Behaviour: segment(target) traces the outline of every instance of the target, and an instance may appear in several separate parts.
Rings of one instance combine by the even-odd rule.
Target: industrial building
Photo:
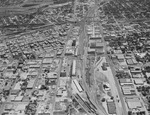
[[[133,84],[131,79],[129,78],[121,78],[119,79],[120,85],[124,85]]]
[[[116,115],[116,106],[114,101],[112,100],[107,100],[107,104],[108,112],[110,115]]]
[[[94,56],[96,49],[91,49],[89,46],[88,48],[88,54],[93,54]]]
[[[135,78],[137,79],[134,79],[134,83],[137,85],[143,85],[144,83],[143,79],[139,78]]]
[[[94,48],[95,49],[99,48],[103,48],[104,44],[104,43],[98,40],[91,40],[89,41],[90,47],[90,48]]]
[[[30,79],[28,82],[27,89],[32,89],[34,85],[36,79]]]
[[[76,79],[74,79],[73,82],[80,93],[83,92],[83,88],[82,87]]]
[[[142,108],[142,103],[140,101],[139,97],[126,97],[126,102],[128,106],[128,108],[132,110],[133,109],[137,109],[140,108],[138,109]]]
[[[72,67],[71,77],[72,76],[76,76],[76,60],[73,60]]]
[[[121,87],[124,95],[136,95],[136,93],[135,88],[133,84],[132,85],[128,84],[129,85],[124,85]]]

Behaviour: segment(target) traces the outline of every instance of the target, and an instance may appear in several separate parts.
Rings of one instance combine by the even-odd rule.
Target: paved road
[[[114,78],[115,76],[115,69],[114,69],[112,64],[107,54],[107,48],[106,43],[104,39],[103,30],[103,28],[100,22],[99,25],[100,23],[99,27],[100,25],[100,31],[102,36],[102,40],[104,44],[104,48],[105,52],[104,53],[104,57],[106,57],[106,63],[107,61],[110,65],[110,69],[109,67],[108,70],[105,74],[107,75],[105,76],[109,76],[109,81],[111,88],[112,92],[115,102],[117,110],[116,113],[117,111],[117,115],[127,115],[127,112],[124,100],[123,99],[123,95],[118,82],[116,78]],[[121,101],[118,103],[118,99],[115,97],[117,96],[119,97]],[[98,1],[99,0],[96,0],[96,4]]]
[[[121,90],[120,87],[120,86],[117,79],[116,80],[115,75],[116,75],[113,63],[111,62],[107,54],[107,48],[105,40],[104,41],[103,28],[101,24],[100,25],[101,31],[102,39],[104,43],[104,49],[105,53],[104,54],[106,58],[106,61],[110,64],[110,68],[113,75],[110,75],[114,77],[115,78],[110,78],[113,80],[110,81],[110,85],[112,85],[112,90],[113,94],[117,109],[118,115],[128,115],[126,108],[125,103],[123,99],[123,95]],[[121,101],[121,105],[117,103],[117,99],[116,96],[118,96]]]
[[[112,90],[113,94],[117,109],[118,115],[128,115],[127,112],[124,100],[123,99],[122,92],[120,88],[120,86],[116,78],[111,78],[110,85],[112,86]],[[115,73],[116,75],[115,71],[114,66],[110,60],[107,54],[107,48],[106,43],[104,39],[102,27],[101,23],[100,25],[101,29],[101,33],[104,44],[104,47],[106,60],[110,65],[110,70],[111,68],[110,72],[111,71],[110,73],[114,74],[110,76],[115,77]],[[119,97],[121,101],[121,105],[117,103],[117,99],[116,96],[118,96]]]

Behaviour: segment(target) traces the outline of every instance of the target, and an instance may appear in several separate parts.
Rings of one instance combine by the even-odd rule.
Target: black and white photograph
[[[0,115],[150,115],[150,0],[0,0]]]

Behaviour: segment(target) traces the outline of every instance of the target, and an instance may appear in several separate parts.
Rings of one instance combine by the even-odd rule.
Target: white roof
[[[45,58],[43,61],[43,63],[52,63],[52,59],[50,58]]]
[[[137,79],[134,79],[134,81],[137,85],[140,84],[144,84],[143,79],[139,79],[141,78]]]
[[[129,108],[132,109],[141,108],[142,106],[142,105],[139,99],[137,98],[134,98],[130,99],[126,99],[127,103]]]
[[[57,92],[57,95],[62,95],[62,93],[63,93],[61,89],[60,88]]]
[[[38,94],[39,96],[43,96],[45,93],[45,91],[41,90],[39,90]]]
[[[14,106],[14,104],[7,104],[6,106],[5,104],[5,109],[12,109]]]
[[[36,79],[31,79],[28,83],[27,88],[33,88],[35,80]]]
[[[17,101],[21,101],[23,98],[23,96],[18,96],[14,99]]]
[[[48,52],[45,56],[45,58],[51,57],[51,54],[49,53]]]
[[[21,86],[21,84],[24,82],[21,81],[17,83],[16,84],[14,88],[14,90],[20,90]]]
[[[118,59],[124,59],[124,55],[122,54],[117,54]]]
[[[89,47],[88,48],[88,52],[95,52],[95,49],[93,49]]]
[[[150,77],[150,73],[146,72],[147,77]]]
[[[135,73],[137,74],[132,74],[133,78],[141,78],[142,76],[142,74],[140,73]]]
[[[41,66],[37,64],[33,64],[35,65],[31,65],[28,67],[33,68],[39,68]]]
[[[145,53],[135,53],[139,56],[141,57],[139,58],[142,58],[147,54]]]
[[[34,71],[30,72],[29,76],[30,75],[38,75],[38,71]]]
[[[28,60],[27,65],[33,65],[37,63],[38,62],[33,61],[29,61]]]
[[[120,50],[114,50],[114,53],[117,54],[122,54],[122,51]]]
[[[21,72],[20,75],[21,79],[26,79],[28,74],[29,73]]]
[[[69,48],[70,47],[67,47],[66,52],[66,53],[70,53],[73,54],[74,52],[74,50]]]
[[[49,72],[51,73],[47,73],[47,77],[50,78],[57,78],[57,73],[55,72]]]
[[[59,82],[60,86],[60,87],[65,86],[66,86],[66,83],[67,79],[60,79],[60,84]]]
[[[67,46],[71,46],[71,45],[73,41],[72,40],[68,40],[67,42]]]
[[[15,100],[15,97],[17,96],[13,95],[10,95],[10,100]]]
[[[131,90],[134,90],[135,92],[135,89],[133,85],[128,86],[130,85],[125,85],[123,86],[122,87],[123,93],[126,94],[131,94],[132,93]]]
[[[58,59],[54,59],[53,61],[58,64],[59,64],[60,60]]]

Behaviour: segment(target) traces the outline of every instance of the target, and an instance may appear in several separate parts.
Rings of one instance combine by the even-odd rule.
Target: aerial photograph
[[[0,115],[150,115],[150,0],[0,0]]]

